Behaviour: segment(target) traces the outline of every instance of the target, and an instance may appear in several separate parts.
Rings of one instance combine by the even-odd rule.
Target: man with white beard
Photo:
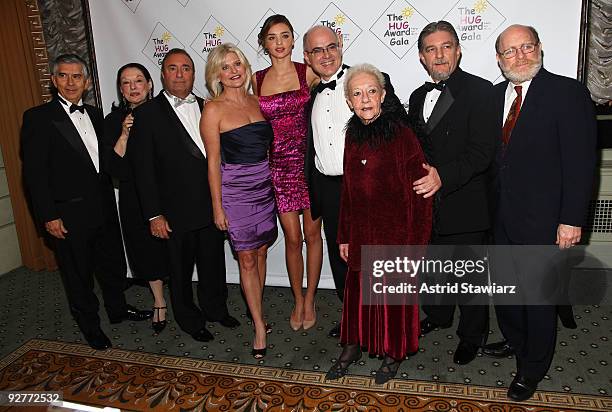
[[[569,248],[579,242],[593,187],[596,147],[596,127],[593,106],[588,90],[576,80],[550,73],[542,67],[542,47],[537,31],[531,26],[512,25],[500,34],[495,44],[497,61],[507,81],[495,86],[496,122],[501,134],[495,162],[495,186],[496,208],[494,222],[495,243],[499,245],[557,245],[561,249]],[[537,301],[530,304],[497,305],[496,310],[499,326],[508,342],[487,345],[482,351],[487,355],[505,346],[515,349],[517,373],[509,387],[508,397],[518,402],[530,398],[549,369],[555,351],[557,308],[552,303],[542,304]],[[511,265],[499,265],[512,268],[512,274],[526,294],[543,286],[532,266],[504,251],[504,255],[513,261]],[[499,276],[494,269],[492,276]]]

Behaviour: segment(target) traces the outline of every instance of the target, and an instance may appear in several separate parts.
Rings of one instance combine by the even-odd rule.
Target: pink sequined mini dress
[[[311,208],[304,171],[304,165],[306,146],[306,137],[308,126],[306,114],[306,110],[310,97],[310,92],[306,77],[306,64],[294,62],[299,80],[300,88],[298,89],[267,96],[260,96],[261,87],[269,67],[256,73],[259,101],[262,114],[270,123],[274,132],[274,136],[271,146],[269,160],[272,180],[278,212],[283,213]]]

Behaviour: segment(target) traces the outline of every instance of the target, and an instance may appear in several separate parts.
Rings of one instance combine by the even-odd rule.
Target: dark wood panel
[[[22,113],[29,108],[42,103],[48,97],[47,86],[49,81],[48,64],[38,7],[35,0],[5,0],[0,3],[0,36],[3,40],[3,46],[0,50],[0,64],[3,74],[0,79],[0,146],[3,154],[23,264],[29,268],[37,270],[54,270],[56,265],[52,252],[48,249],[37,231],[29,210],[22,183],[21,164],[19,153],[19,137]]]

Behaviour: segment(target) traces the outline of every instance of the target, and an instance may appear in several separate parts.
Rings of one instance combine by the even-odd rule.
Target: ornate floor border
[[[244,378],[257,378],[284,383],[294,383],[335,388],[373,391],[382,394],[390,394],[419,395],[433,397],[451,397],[480,402],[495,402],[507,404],[509,407],[523,405],[510,402],[506,397],[506,389],[493,387],[395,379],[383,386],[375,385],[372,378],[359,376],[347,376],[335,383],[324,382],[324,373],[257,366],[170,356],[116,349],[105,351],[96,351],[86,345],[38,339],[32,339],[4,358],[0,362],[0,370],[3,370],[16,360],[31,350],[39,350],[68,355],[80,355],[103,360],[130,362],[155,367],[175,368],[185,371],[222,375]],[[555,410],[578,409],[588,411],[603,411],[612,410],[612,397],[581,394],[573,394],[538,391],[528,403],[529,406],[551,408]]]

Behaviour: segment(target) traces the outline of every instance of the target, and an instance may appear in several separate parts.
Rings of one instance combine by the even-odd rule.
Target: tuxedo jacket
[[[21,149],[24,181],[36,220],[42,225],[46,222],[61,218],[68,231],[92,228],[111,222],[117,223],[116,205],[110,177],[106,174],[97,172],[89,154],[76,128],[62,106],[59,100],[56,99],[48,103],[27,110],[23,116]],[[84,105],[94,127],[98,141],[100,171],[104,162],[103,137],[103,119],[101,110],[89,105]]]
[[[497,199],[497,221],[502,224],[510,241],[519,244],[555,244],[558,224],[564,224],[582,227],[586,218],[588,205],[593,193],[593,185],[596,160],[596,123],[593,104],[587,89],[576,80],[553,74],[542,68],[533,79],[525,96],[508,144],[505,150],[498,143],[495,183]],[[508,81],[495,85],[496,122],[499,131],[503,125],[505,94]]]
[[[418,88],[411,94],[409,101],[409,117],[429,163],[437,169],[442,185],[436,196],[434,210],[434,230],[436,234],[446,235],[487,230],[490,225],[490,218],[488,204],[489,193],[487,189],[488,169],[491,165],[494,157],[496,141],[500,133],[495,121],[495,110],[493,106],[492,84],[488,81],[463,71],[458,67],[450,76],[427,123],[423,119],[423,107],[427,92],[425,85]]]
[[[153,99],[141,105],[133,112],[134,124],[130,132],[127,151],[144,217],[147,221],[155,216],[164,215],[173,231],[184,232],[205,227],[213,223],[211,198],[208,180],[208,167],[206,158],[192,139],[162,91]],[[203,100],[198,98],[198,106],[203,107]]]
[[[313,89],[311,92],[310,100],[307,109],[308,128],[306,145],[305,166],[304,168],[306,180],[308,187],[311,206],[312,219],[316,219],[321,216],[319,196],[321,196],[319,188],[316,185],[313,175],[316,169],[315,162],[315,153],[314,140],[312,128],[312,108],[318,93]],[[397,100],[392,104],[403,104],[395,94],[394,89],[391,83],[390,78],[386,73],[382,73],[385,79],[385,89],[386,93],[385,100]],[[346,71],[351,66],[343,65]],[[407,122],[407,113],[405,119]]]

